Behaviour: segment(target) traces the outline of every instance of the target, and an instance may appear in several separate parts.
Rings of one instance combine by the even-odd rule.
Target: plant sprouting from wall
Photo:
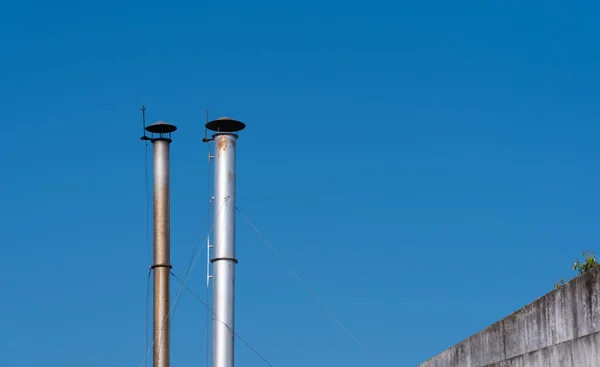
[[[588,253],[590,252],[586,251],[582,253],[582,257],[583,255],[585,259],[582,264],[579,259],[577,259],[573,266],[573,270],[577,271],[578,275],[582,275],[584,273],[588,271],[598,264],[596,260],[594,252]]]
[[[554,289],[558,289],[559,288],[565,284],[565,282],[564,278],[562,278],[557,282],[555,282],[554,287]]]
[[[590,270],[599,264],[596,259],[594,252],[584,251],[582,255],[584,259],[582,262],[578,257],[573,265],[571,269],[577,272],[577,274],[575,277],[581,275]],[[557,289],[565,284],[565,281],[562,277],[559,282],[555,282],[554,288]]]

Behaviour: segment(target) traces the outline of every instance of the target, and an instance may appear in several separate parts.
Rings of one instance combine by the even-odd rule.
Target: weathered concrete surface
[[[600,348],[597,335],[590,335],[600,331],[600,267],[596,267],[585,274],[573,280],[557,290],[551,292],[438,355],[423,363],[418,367],[511,367],[515,366],[524,367],[542,366],[579,367],[587,366],[587,360],[598,362],[597,352]],[[563,353],[572,353],[571,360],[567,360]],[[600,364],[592,364],[589,366],[600,366]]]
[[[586,336],[562,343],[496,363],[491,364],[484,367],[564,367],[568,366],[587,367],[596,367],[600,366],[600,333],[595,333]]]

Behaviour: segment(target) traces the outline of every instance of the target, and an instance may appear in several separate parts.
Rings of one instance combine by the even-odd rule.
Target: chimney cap
[[[166,133],[171,133],[177,130],[176,126],[173,125],[161,120],[158,121],[146,127],[146,130],[151,133],[163,134]]]
[[[243,122],[233,119],[229,117],[222,117],[215,120],[209,122],[205,125],[207,129],[218,132],[235,132],[243,130],[247,126]]]

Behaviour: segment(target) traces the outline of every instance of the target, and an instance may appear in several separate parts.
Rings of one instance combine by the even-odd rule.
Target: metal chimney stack
[[[171,141],[171,133],[175,131],[176,127],[163,121],[159,121],[146,127],[146,131],[152,133],[151,141],[153,145],[153,218],[154,258],[152,267],[154,271],[153,344],[153,367],[170,367],[170,271],[171,267],[170,262],[170,158],[169,149]]]
[[[214,162],[214,195],[213,206],[214,210],[213,249],[213,256],[211,260],[213,267],[213,306],[212,335],[212,367],[234,367],[234,305],[235,265],[238,261],[235,257],[235,228],[236,194],[236,141],[238,137],[237,132],[245,129],[245,123],[225,117],[206,123],[206,128],[215,132],[212,137],[215,143]]]

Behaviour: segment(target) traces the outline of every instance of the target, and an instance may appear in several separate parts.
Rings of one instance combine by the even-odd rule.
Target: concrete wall
[[[421,367],[547,367],[551,366],[564,367],[600,367],[600,337],[598,333],[600,329],[600,266],[592,270],[568,283],[559,289],[549,293],[501,320],[418,366]]]
[[[490,364],[485,367],[526,367],[533,366],[556,367],[568,367],[572,366],[591,367],[595,367],[600,366],[600,333],[595,333],[589,335],[532,352],[512,358],[496,363]]]

